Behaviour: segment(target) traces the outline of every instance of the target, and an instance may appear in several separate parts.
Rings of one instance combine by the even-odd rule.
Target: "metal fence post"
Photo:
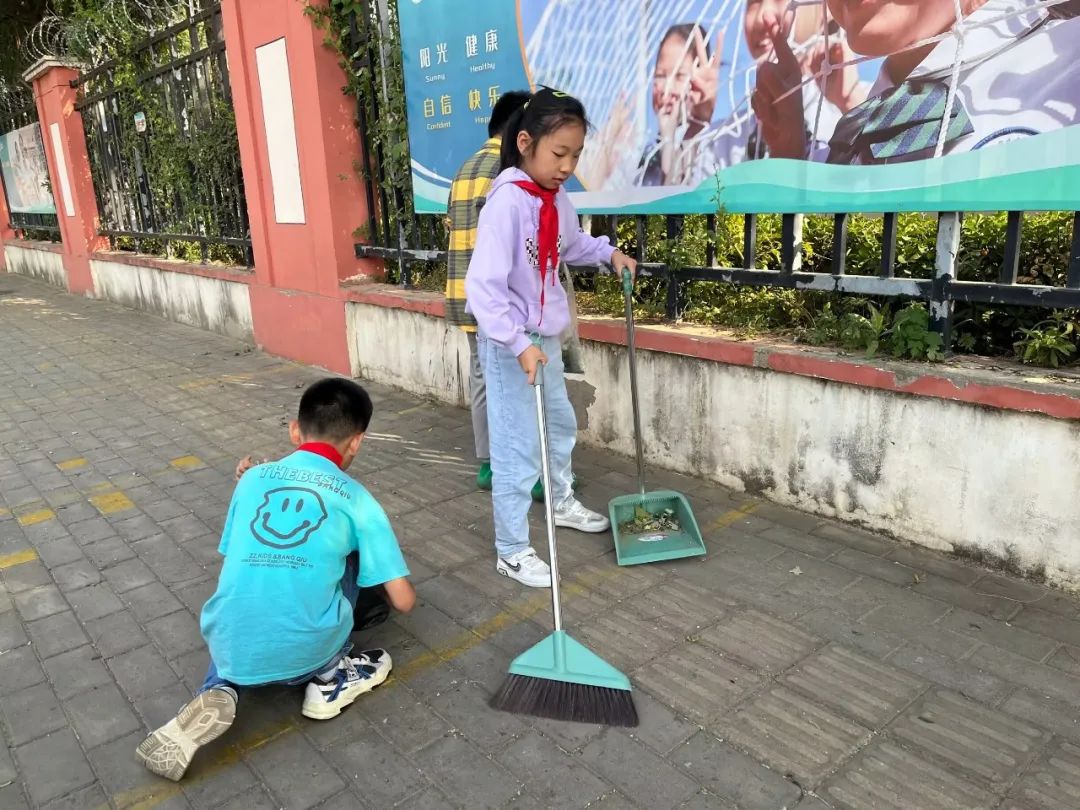
[[[931,330],[942,336],[942,352],[947,351],[951,348],[953,306],[950,287],[955,279],[957,258],[960,243],[962,219],[961,212],[947,212],[939,214],[936,245],[935,264],[935,273],[929,305]]]
[[[803,236],[804,214],[784,214],[782,217],[781,262],[781,272],[787,274],[800,272],[802,268],[803,252]]]

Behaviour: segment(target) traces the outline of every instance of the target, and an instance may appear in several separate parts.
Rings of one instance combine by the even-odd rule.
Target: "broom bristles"
[[[513,713],[566,721],[613,726],[636,727],[639,723],[631,692],[627,690],[594,686],[536,677],[510,674],[500,689],[491,699],[489,704],[492,708]]]

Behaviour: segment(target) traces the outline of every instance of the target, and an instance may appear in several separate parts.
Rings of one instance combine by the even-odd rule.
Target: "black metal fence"
[[[622,242],[634,245],[642,275],[663,286],[664,314],[671,321],[681,317],[689,290],[699,282],[828,292],[873,297],[913,299],[927,303],[931,328],[942,336],[944,346],[949,347],[954,303],[1028,306],[1048,310],[1080,307],[1080,212],[1072,212],[1071,248],[1066,266],[1049,275],[1066,279],[1061,287],[1019,282],[1024,212],[1012,211],[1006,216],[1004,256],[995,281],[959,279],[958,258],[964,214],[959,212],[928,212],[924,216],[937,218],[933,271],[922,278],[905,277],[906,267],[898,274],[897,236],[900,213],[881,213],[881,243],[877,274],[851,273],[847,267],[849,226],[853,215],[839,212],[832,217],[831,248],[827,263],[815,256],[814,271],[805,270],[803,243],[803,215],[794,212],[780,215],[779,257],[761,256],[759,226],[764,215],[742,214],[742,248],[717,256],[717,225],[722,215],[707,216],[704,262],[696,266],[670,262],[670,247],[682,238],[686,219],[680,216],[664,216],[662,244],[647,246],[650,218],[655,232],[657,218],[633,217],[632,237]],[[365,136],[364,162],[372,179],[368,186],[369,221],[364,228],[366,238],[354,247],[358,258],[372,257],[387,260],[391,279],[408,288],[419,278],[415,268],[445,262],[448,237],[443,216],[417,215],[411,205],[407,147],[402,128],[398,132],[400,144],[389,143],[384,131],[371,138],[372,126],[385,128],[385,121],[404,120],[405,110],[394,6],[383,0],[369,0],[366,15],[350,17],[350,40],[359,106],[359,128]],[[620,224],[618,216],[591,217],[591,232],[615,236]],[[735,253],[742,259],[738,266],[723,266]],[[593,269],[574,268],[579,277],[597,272]]]
[[[216,2],[134,45],[128,54],[102,63],[73,82],[80,90],[78,108],[83,116],[102,233],[109,238],[113,248],[160,254],[192,261],[251,265],[251,241],[225,51],[220,5]]]
[[[20,238],[59,241],[61,237],[57,215],[53,213],[33,213],[10,211],[8,224]],[[0,108],[0,133],[7,133],[38,123],[38,114],[32,94],[28,90],[16,101],[11,95],[4,99],[10,103]],[[35,127],[40,149],[41,137],[40,127]],[[0,182],[7,192],[6,182],[0,174]],[[8,201],[12,199],[11,195],[7,195]]]

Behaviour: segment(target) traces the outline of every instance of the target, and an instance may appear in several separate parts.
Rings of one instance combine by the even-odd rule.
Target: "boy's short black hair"
[[[298,418],[301,433],[308,439],[319,439],[335,442],[344,441],[357,434],[366,432],[373,412],[373,405],[369,395],[362,386],[351,380],[338,377],[332,377],[317,381],[307,388],[300,400]]]
[[[489,137],[496,137],[503,133],[510,118],[515,112],[523,107],[530,97],[530,93],[525,91],[508,91],[497,100],[492,110],[488,125]]]

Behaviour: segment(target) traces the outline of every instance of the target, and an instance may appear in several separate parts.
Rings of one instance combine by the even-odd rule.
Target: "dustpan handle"
[[[632,294],[633,290],[633,280],[629,269],[623,269],[622,281],[627,329],[627,342],[634,427],[634,433],[639,489],[642,500],[645,496],[645,476],[640,413],[635,345],[635,329]]]
[[[554,629],[557,633],[562,630],[562,621],[559,590],[559,583],[553,497],[551,482],[548,433],[544,393],[544,364],[537,363],[534,385],[539,436],[546,523],[549,552]]]

